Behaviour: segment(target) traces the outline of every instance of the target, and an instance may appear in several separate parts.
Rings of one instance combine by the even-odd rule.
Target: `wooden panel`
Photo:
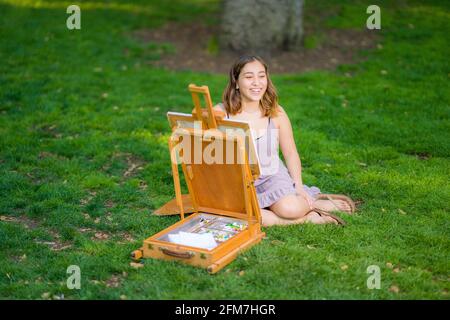
[[[180,214],[180,210],[177,204],[176,199],[177,198],[174,198],[166,203],[162,206],[154,211],[153,214],[156,215],[176,215]],[[191,213],[195,212],[195,210],[192,203],[191,198],[189,194],[184,194],[181,196],[184,209],[184,213]]]
[[[238,143],[236,139],[228,140],[223,133],[217,132],[205,140],[201,133],[196,134],[192,132],[180,133],[180,146],[183,150],[182,162],[186,181],[193,199],[199,207],[206,207],[239,213],[247,213],[245,202],[245,193],[250,191],[244,186],[246,182],[250,183],[249,178],[243,169],[248,166],[245,162],[245,152],[243,148],[238,149]]]
[[[245,121],[227,119],[223,119],[223,113],[214,110],[218,130],[224,133],[230,134],[230,129],[234,134],[238,134],[244,137],[245,144],[248,155],[248,160],[254,179],[258,178],[260,174],[260,169],[258,156],[254,142],[253,144],[254,138],[249,126],[249,123]],[[199,130],[202,128],[206,129],[206,127],[201,125],[199,122],[195,123],[197,121],[196,117],[191,114],[172,112],[168,112],[167,115],[172,131],[179,129],[194,129],[195,126]],[[196,116],[195,108],[193,112]]]

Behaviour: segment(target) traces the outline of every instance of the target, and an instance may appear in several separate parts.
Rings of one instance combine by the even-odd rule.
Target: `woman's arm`
[[[296,145],[294,140],[292,127],[289,119],[286,113],[283,108],[279,106],[278,120],[279,128],[279,137],[280,147],[284,157],[286,164],[288,170],[297,187],[297,190],[302,187],[301,165],[301,161],[297,150]]]
[[[286,164],[288,170],[292,178],[295,183],[295,187],[297,194],[305,199],[308,203],[311,209],[314,207],[313,203],[314,201],[305,190],[304,191],[301,173],[301,164],[300,157],[297,151],[296,145],[294,140],[292,127],[289,119],[286,113],[280,105],[278,110],[280,110],[278,119],[279,127],[279,139],[280,145]]]

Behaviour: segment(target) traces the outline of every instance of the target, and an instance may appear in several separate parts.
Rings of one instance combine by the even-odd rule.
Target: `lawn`
[[[81,2],[81,30],[69,31],[66,27],[68,1],[0,0],[0,235],[0,299],[232,299],[449,299],[450,279],[450,224],[448,209],[450,201],[450,120],[449,62],[450,7],[446,1],[380,1],[382,25],[376,49],[359,52],[364,61],[340,66],[335,71],[313,71],[301,74],[273,75],[280,99],[291,120],[298,149],[302,159],[304,184],[319,186],[324,192],[345,193],[361,202],[357,216],[341,216],[348,222],[346,227],[307,225],[263,228],[268,238],[239,257],[216,275],[208,275],[204,270],[176,263],[146,259],[141,269],[130,265],[130,252],[139,247],[144,239],[179,220],[179,216],[159,217],[151,213],[174,196],[167,142],[170,132],[166,111],[191,112],[192,106],[187,84],[208,85],[214,102],[219,102],[227,75],[157,68],[147,63],[174,49],[167,45],[144,45],[129,36],[133,30],[157,27],[168,21],[188,22],[202,19],[213,24],[220,8],[217,1],[198,0]],[[360,29],[365,27],[367,1],[306,1],[305,12],[327,10],[329,17],[324,22],[329,28]],[[81,289],[69,290],[66,285],[69,265],[78,265],[81,271]],[[367,268],[372,265],[379,266],[381,273],[381,289],[369,289]]]

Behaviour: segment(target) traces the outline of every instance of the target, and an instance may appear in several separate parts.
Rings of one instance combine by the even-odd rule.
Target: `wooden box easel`
[[[189,88],[195,106],[192,114],[168,113],[169,121],[172,127],[172,134],[169,140],[169,146],[176,201],[181,220],[168,228],[144,240],[142,247],[131,254],[134,259],[151,258],[180,261],[187,264],[204,268],[210,273],[217,272],[237,257],[239,253],[259,242],[265,235],[261,230],[261,215],[253,182],[259,175],[259,168],[252,138],[246,140],[240,135],[225,134],[225,129],[249,130],[248,123],[223,119],[223,115],[213,110],[208,88],[204,86],[200,87],[191,84]],[[218,245],[209,249],[172,242],[170,236],[186,231],[191,234],[211,233]],[[194,162],[195,145],[201,146],[202,156],[207,147],[213,142],[219,142],[225,158],[231,149],[235,152],[227,158],[234,160],[217,163]],[[188,189],[189,195],[182,196],[177,161],[180,162]],[[178,151],[177,144],[190,140],[191,152]],[[186,218],[184,207],[189,200],[193,214]],[[206,108],[202,108],[199,95],[203,96],[206,103]]]

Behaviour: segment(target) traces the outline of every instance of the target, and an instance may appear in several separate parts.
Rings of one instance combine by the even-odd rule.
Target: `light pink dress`
[[[280,158],[278,153],[279,147],[279,143],[277,138],[278,130],[269,116],[268,121],[267,131],[261,136],[254,140],[258,155],[261,168],[261,175],[254,183],[260,208],[267,208],[285,196],[292,194],[296,195],[295,184],[286,167]],[[305,191],[315,199],[320,192],[320,189],[314,186],[310,187],[303,185]],[[221,103],[221,107],[225,110]],[[227,119],[229,117],[227,112]]]

